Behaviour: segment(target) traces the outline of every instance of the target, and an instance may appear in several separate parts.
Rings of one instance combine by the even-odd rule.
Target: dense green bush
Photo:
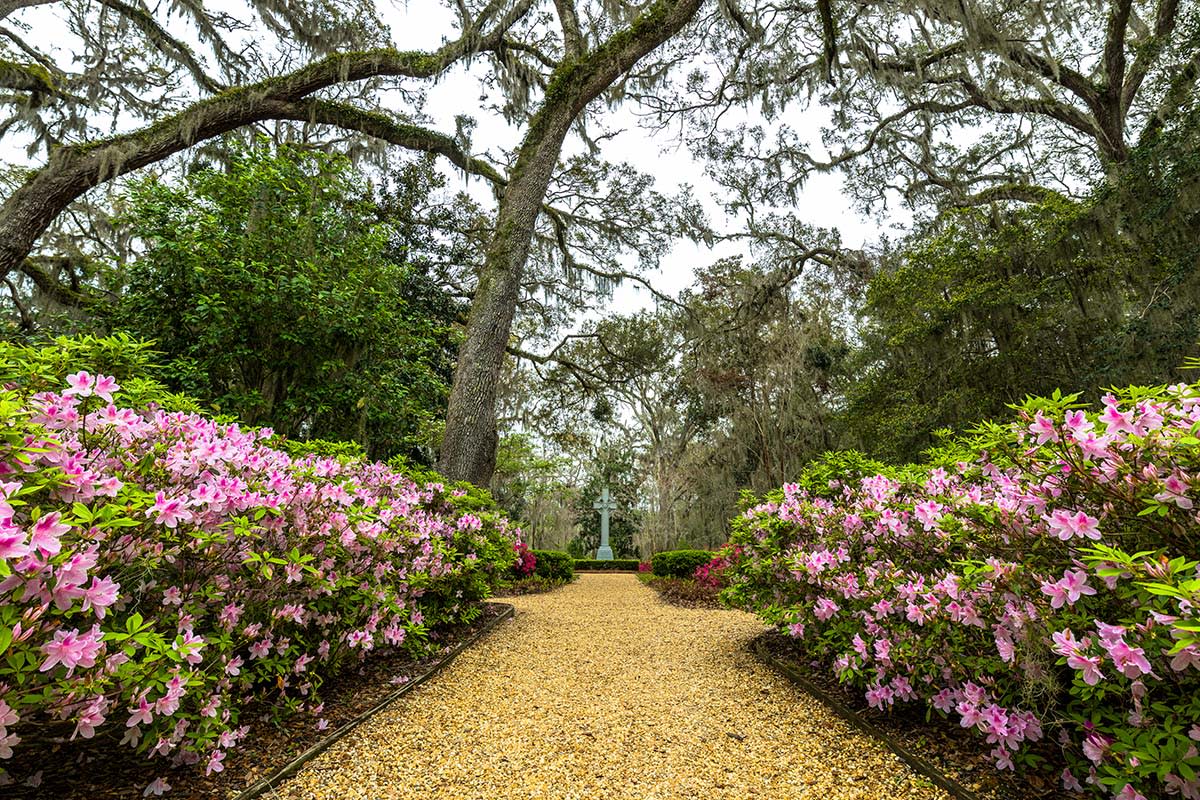
[[[536,559],[535,574],[552,581],[569,582],[574,578],[574,561],[568,553],[549,550],[534,550],[533,553]]]
[[[437,200],[444,180],[425,159],[389,172],[381,189],[343,155],[261,141],[230,153],[219,167],[200,165],[177,183],[154,176],[131,182],[122,202],[121,228],[142,244],[135,258],[112,269],[108,277],[116,298],[98,308],[97,324],[153,342],[162,353],[162,382],[250,425],[268,427],[291,439],[359,440],[373,460],[403,453],[419,461],[429,459],[448,394],[464,305],[443,289],[434,264],[457,258],[443,251],[460,237],[430,231],[443,224],[453,231],[460,205]],[[122,377],[114,372],[81,364],[76,367]]]
[[[712,559],[714,554],[704,550],[676,550],[657,553],[651,557],[651,564],[653,575],[661,577],[692,578],[698,568],[709,563]]]
[[[66,384],[67,376],[80,370],[113,376],[120,383],[123,398],[128,405],[138,407],[153,405],[168,411],[195,413],[203,410],[199,401],[186,395],[172,392],[158,379],[159,370],[154,361],[157,354],[150,343],[139,341],[125,334],[118,333],[107,337],[90,336],[60,337],[47,341],[24,343],[0,341],[0,385],[21,385],[28,394],[59,389]]]
[[[344,461],[354,461],[365,460],[367,456],[366,451],[360,443],[353,441],[331,441],[322,439],[294,440],[280,436],[276,436],[267,443],[272,447],[287,453],[294,458],[302,458],[310,455],[319,458],[332,458]]]
[[[586,559],[576,559],[573,564],[576,571],[612,570],[637,572],[639,561],[636,559],[616,559],[608,560]]]

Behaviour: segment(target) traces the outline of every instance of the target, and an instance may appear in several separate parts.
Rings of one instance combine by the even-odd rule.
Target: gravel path
[[[744,645],[764,629],[751,615],[733,611],[694,610],[668,606],[631,574],[584,574],[576,583],[551,593],[512,598],[518,615],[461,656],[447,670],[353,732],[271,795],[278,800],[398,800],[405,798],[470,800],[731,798],[861,800],[947,797],[910,771],[889,752],[862,736],[752,657]]]

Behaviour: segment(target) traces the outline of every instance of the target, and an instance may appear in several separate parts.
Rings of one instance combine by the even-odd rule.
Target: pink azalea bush
[[[88,739],[106,732],[149,757],[220,773],[226,753],[247,735],[242,715],[250,704],[278,713],[319,712],[322,680],[376,651],[393,648],[426,651],[431,628],[471,620],[495,579],[508,570],[519,532],[496,513],[456,511],[457,494],[437,484],[418,485],[381,464],[307,456],[296,458],[266,445],[272,432],[246,430],[194,413],[124,405],[118,380],[79,370],[57,391],[37,391],[36,380],[0,387],[0,760],[11,758],[22,743]],[[161,778],[145,790],[159,794],[167,784]],[[0,783],[13,779],[0,768]]]
[[[829,468],[856,460],[840,454],[749,509],[735,522],[725,602],[755,611],[799,640],[803,649],[879,709],[918,703],[976,733],[999,769],[1045,769],[1049,748],[1059,748],[1068,767],[1056,774],[1065,790],[1119,798],[1200,798],[1200,574],[1196,558],[1200,519],[1195,503],[1200,483],[1200,385],[1130,390],[1106,397],[1101,411],[1080,408],[1074,396],[1027,400],[1010,426],[988,425],[957,445],[932,452],[930,465],[862,473]]]
[[[518,577],[525,578],[533,575],[536,569],[537,561],[537,557],[525,542],[516,542],[513,547],[515,559],[512,565],[512,570]]]
[[[726,572],[738,557],[740,548],[735,546],[721,551],[710,561],[696,568],[693,578],[702,586],[712,589],[722,589],[726,583]]]

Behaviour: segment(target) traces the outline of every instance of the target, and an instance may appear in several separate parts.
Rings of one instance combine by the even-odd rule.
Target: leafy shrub
[[[698,568],[710,562],[714,556],[713,552],[702,550],[676,550],[661,552],[653,555],[651,559],[652,573],[660,577],[692,578]]]
[[[123,402],[130,406],[141,408],[153,404],[166,410],[198,413],[204,410],[198,400],[168,390],[157,378],[158,369],[154,362],[156,354],[151,343],[139,341],[122,332],[106,337],[91,336],[59,337],[44,343],[23,343],[0,341],[0,386],[21,386],[25,394],[62,389],[69,374],[82,370],[112,376],[120,383]]]
[[[1200,534],[1194,499],[1200,484],[1200,385],[1153,389],[1132,388],[1106,397],[1099,413],[1079,407],[1074,396],[1027,400],[1010,426],[990,424],[934,455],[971,453],[951,467],[906,468],[828,483],[829,498],[790,483],[735,519],[725,603],[755,611],[801,640],[807,655],[824,663],[878,709],[904,702],[922,703],[985,737],[997,768],[1044,768],[1045,761],[1033,742],[1058,743],[1069,766],[1060,776],[1065,789],[1130,799],[1175,795],[1200,798],[1200,568],[1194,558]]]
[[[366,451],[360,443],[353,441],[330,441],[321,439],[295,440],[280,436],[270,438],[268,444],[272,447],[280,450],[295,458],[302,458],[306,456],[315,456],[319,458],[330,458],[346,461],[362,461],[367,459]]]
[[[602,571],[606,570],[621,571],[637,571],[638,563],[637,559],[617,559],[607,560],[585,559],[576,559],[574,562],[574,569],[578,571]]]
[[[536,560],[535,574],[546,579],[563,583],[570,582],[574,577],[574,561],[569,554],[561,551],[539,550],[533,550]]]
[[[455,495],[438,484],[418,485],[380,464],[314,457],[295,459],[266,445],[270,431],[248,431],[192,413],[128,407],[125,387],[110,378],[76,372],[62,393],[42,390],[58,365],[47,366],[44,354],[4,346],[0,358],[8,385],[0,390],[0,654],[0,752],[30,741],[92,737],[105,730],[124,733],[124,741],[141,753],[220,772],[225,752],[246,735],[239,716],[256,699],[278,714],[319,711],[322,680],[381,648],[425,652],[430,629],[473,619],[493,583],[508,570],[519,531],[494,511],[461,513]]]

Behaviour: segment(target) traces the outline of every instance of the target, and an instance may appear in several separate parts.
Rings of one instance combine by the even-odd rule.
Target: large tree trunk
[[[519,291],[537,219],[567,132],[583,109],[640,59],[677,34],[694,17],[704,0],[657,0],[630,25],[582,58],[565,60],[553,73],[543,104],[531,122],[519,152],[517,164],[500,202],[496,231],[487,253],[470,315],[466,340],[460,349],[438,468],[449,479],[469,481],[487,487],[494,471],[497,435],[495,413],[497,386],[519,296]]]

